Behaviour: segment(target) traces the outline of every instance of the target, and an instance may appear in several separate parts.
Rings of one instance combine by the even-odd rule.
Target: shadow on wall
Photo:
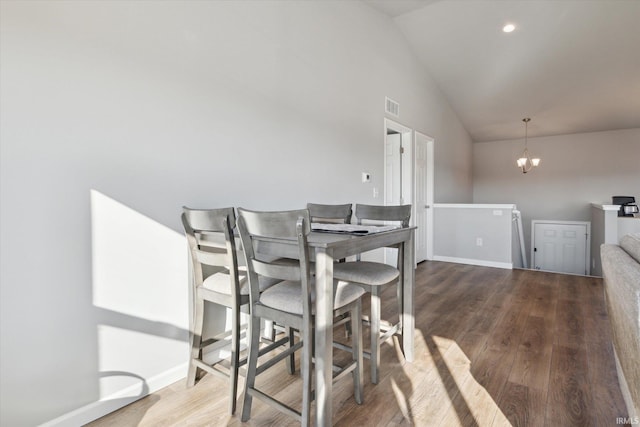
[[[92,298],[96,327],[97,363],[98,371],[95,377],[100,396],[94,401],[44,425],[77,425],[86,423],[122,407],[186,376],[188,357],[189,321],[187,252],[184,236],[95,190],[91,191]],[[151,407],[159,398],[154,398],[145,407]],[[144,411],[136,416],[143,417]]]

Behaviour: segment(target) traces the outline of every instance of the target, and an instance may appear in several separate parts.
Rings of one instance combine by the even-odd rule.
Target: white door
[[[401,150],[401,133],[387,133],[385,140],[385,180],[384,205],[398,205],[401,203],[402,191],[402,181],[400,177],[402,173]]]
[[[586,222],[539,221],[533,220],[532,225],[532,253],[531,257],[533,268],[539,270],[584,275],[589,274],[588,251],[590,244],[590,223]]]
[[[433,172],[432,161],[433,139],[419,132],[415,132],[415,162],[414,166],[415,176],[415,197],[414,210],[415,224],[417,228],[415,235],[415,253],[416,263],[426,260],[431,258],[431,253],[430,246],[432,232],[433,198]]]

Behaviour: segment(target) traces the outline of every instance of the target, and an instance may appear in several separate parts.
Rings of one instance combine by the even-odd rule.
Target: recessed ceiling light
[[[515,25],[511,24],[508,24],[503,27],[503,32],[508,33],[509,33],[515,30]]]

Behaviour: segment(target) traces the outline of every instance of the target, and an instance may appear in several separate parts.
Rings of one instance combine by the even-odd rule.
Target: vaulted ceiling
[[[448,99],[474,142],[521,138],[524,134],[523,117],[531,117],[529,132],[530,137],[623,129],[640,127],[640,0],[364,0],[366,4],[388,15],[404,34],[410,46]],[[505,33],[502,29],[508,22],[516,26],[513,32]]]

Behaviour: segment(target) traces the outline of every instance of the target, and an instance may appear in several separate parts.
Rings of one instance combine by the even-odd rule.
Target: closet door
[[[532,225],[532,264],[534,269],[555,272],[584,275],[589,274],[588,255],[588,249],[590,245],[590,223],[586,222],[546,221],[533,220]]]

